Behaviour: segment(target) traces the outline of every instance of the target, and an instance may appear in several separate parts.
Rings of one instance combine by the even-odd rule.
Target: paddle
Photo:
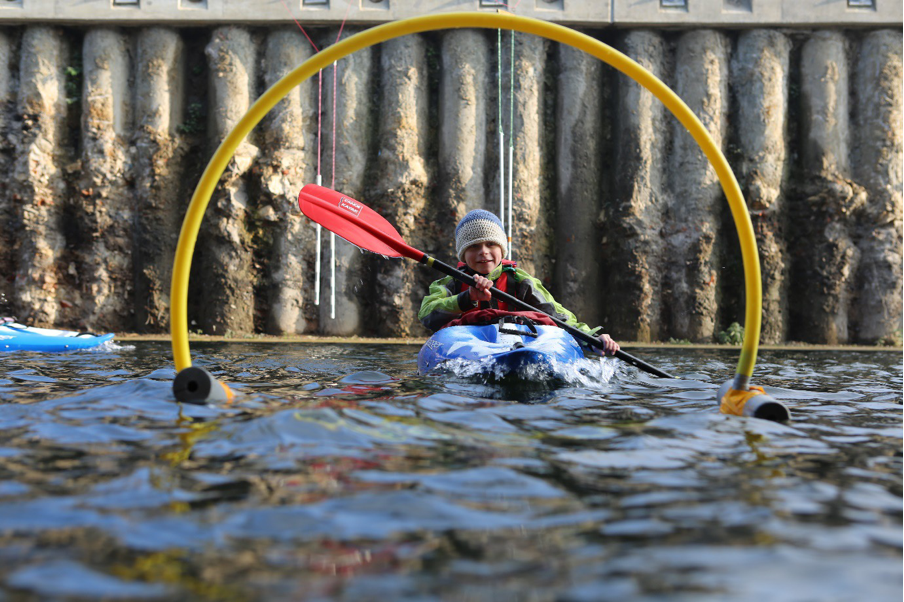
[[[388,257],[406,257],[427,265],[461,282],[475,286],[473,277],[406,244],[401,236],[387,220],[362,203],[331,189],[308,183],[299,193],[299,208],[309,218],[357,247]],[[651,374],[665,378],[676,378],[619,349],[614,356]],[[589,345],[599,348],[600,342],[592,336],[560,320],[554,316],[550,316],[558,326]],[[489,290],[493,297],[526,311],[544,312],[494,287]]]

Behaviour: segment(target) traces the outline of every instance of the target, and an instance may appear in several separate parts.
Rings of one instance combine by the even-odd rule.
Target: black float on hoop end
[[[206,369],[194,366],[189,366],[178,373],[173,383],[173,392],[177,400],[181,402],[197,404],[203,404],[211,402],[221,402],[230,401],[234,398],[234,394],[230,388],[219,381]]]

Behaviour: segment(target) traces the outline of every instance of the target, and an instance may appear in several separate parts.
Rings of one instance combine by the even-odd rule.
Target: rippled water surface
[[[902,596],[902,362],[901,352],[761,352],[755,381],[793,408],[790,425],[719,415],[714,390],[733,374],[738,352],[688,350],[634,350],[634,355],[683,378],[659,381],[611,359],[556,387],[488,385],[455,376],[417,376],[417,347],[382,345],[195,344],[192,357],[243,393],[232,405],[180,405],[171,397],[172,359],[167,343],[138,343],[118,349],[78,354],[12,354],[0,356],[0,600],[88,598],[234,600],[607,600],[900,601]]]

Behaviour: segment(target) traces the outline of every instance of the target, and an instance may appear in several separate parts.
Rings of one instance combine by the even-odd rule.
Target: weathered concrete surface
[[[845,343],[850,340],[848,318],[853,278],[857,268],[859,252],[849,233],[854,214],[865,202],[866,192],[851,180],[850,160],[848,47],[846,38],[839,32],[825,31],[813,34],[803,46],[800,65],[803,138],[803,180],[793,208],[795,231],[795,274],[791,310],[794,327],[790,336],[809,342]]]
[[[602,208],[603,172],[602,165],[606,140],[603,129],[603,105],[601,101],[603,88],[602,63],[593,57],[564,45],[557,46],[558,66],[556,124],[556,156],[557,208],[555,226],[556,259],[553,279],[556,299],[576,314],[580,320],[595,326],[601,323],[602,306],[601,273],[599,261],[601,233],[597,219]]]
[[[132,156],[129,151],[132,126],[131,64],[128,39],[117,30],[95,29],[86,33],[82,48],[83,63],[81,176],[78,182],[77,202],[80,210],[76,212],[81,238],[86,241],[79,262],[80,283],[83,299],[82,310],[87,328],[96,331],[129,331],[134,329],[132,249],[133,243],[133,205],[130,187]]]
[[[338,65],[335,100],[335,144],[332,129],[334,100],[333,89],[333,69],[325,71],[325,84],[329,82],[325,95],[327,101],[324,124],[329,123],[330,127],[324,133],[325,151],[329,151],[325,164],[324,183],[334,183],[336,189],[359,199],[364,198],[368,150],[372,145],[371,109],[372,49],[364,49],[341,60]],[[333,247],[336,255],[335,278],[335,318],[331,315],[332,292],[329,286],[330,252],[323,252],[319,333],[344,336],[361,333],[364,328],[364,301],[368,296],[362,251],[336,236]],[[313,233],[313,223],[305,220],[308,231]],[[354,34],[354,30],[347,30],[342,37]],[[335,145],[335,165],[331,156]],[[331,33],[334,41],[339,33]]]
[[[17,110],[21,119],[16,141],[17,155],[15,160],[12,199],[17,208],[18,239],[16,250],[16,274],[14,308],[19,319],[33,325],[56,326],[68,324],[77,313],[70,310],[80,306],[78,292],[71,284],[77,274],[76,264],[65,254],[66,242],[63,230],[63,214],[66,197],[66,184],[62,167],[70,157],[65,145],[66,110],[65,69],[68,63],[67,48],[59,29],[37,26],[24,29],[21,43]]]
[[[185,72],[184,45],[177,31],[163,28],[142,29],[137,36],[137,55],[135,73],[135,190],[136,204],[135,243],[133,249],[133,267],[135,274],[135,328],[148,333],[166,331],[169,326],[170,287],[173,260],[181,222],[190,188],[183,180],[186,147],[176,129],[184,120]]]
[[[786,239],[787,216],[784,197],[788,173],[788,77],[791,42],[783,33],[767,30],[752,30],[740,34],[732,61],[732,87],[737,109],[733,126],[737,148],[736,174],[750,212],[757,239],[763,280],[762,343],[773,344],[785,341],[788,330],[788,283],[790,259]]]
[[[660,2],[632,0],[537,0],[530,2],[512,2],[518,15],[583,27],[605,27],[613,24],[624,27],[747,27],[754,25],[783,27],[848,26],[901,26],[901,0],[879,0],[870,8],[852,10],[847,2],[819,0],[689,0],[681,10],[659,9]],[[486,9],[500,3],[490,2],[435,0],[402,1],[372,0],[358,4],[363,10],[348,10],[348,1],[279,3],[243,0],[210,0],[200,3],[181,1],[120,3],[77,0],[56,0],[52,2],[26,2],[10,7],[17,19],[29,21],[55,20],[80,23],[114,22],[135,25],[158,23],[177,25],[212,26],[216,24],[264,24],[276,26],[287,22],[286,6],[295,6],[292,10],[308,26],[312,24],[334,26],[344,20],[357,24],[385,23],[418,16],[482,7]]]
[[[545,152],[551,132],[545,131],[544,98],[544,80],[547,74],[546,55],[548,42],[539,37],[516,33],[514,74],[507,74],[514,78],[515,97],[513,130],[514,135],[513,214],[513,257],[521,267],[550,286],[552,274],[553,203],[544,204],[544,200],[551,200],[554,194],[550,188],[549,172],[544,164],[550,157]],[[504,73],[511,70],[505,60]],[[498,189],[498,180],[492,189]]]
[[[427,239],[427,222],[424,215],[429,177],[426,161],[428,133],[426,46],[422,36],[412,35],[389,41],[381,46],[379,75],[382,90],[378,115],[377,158],[368,200],[372,200],[374,208],[392,223],[407,242],[418,249]],[[428,277],[414,273],[420,268],[413,262],[370,257],[368,261],[376,275],[370,311],[373,318],[368,327],[372,334],[381,335],[408,336],[413,332],[422,332],[416,313],[427,287],[425,281]]]
[[[10,174],[15,149],[9,138],[12,132],[13,114],[15,107],[15,72],[13,62],[17,44],[12,31],[0,29],[0,173]],[[12,314],[12,295],[15,269],[13,227],[9,227],[0,232],[0,316]],[[0,181],[0,222],[13,226],[15,211],[11,196],[10,180],[3,177]]]
[[[135,327],[159,332],[167,328],[172,257],[184,211],[208,155],[261,90],[312,52],[293,27],[252,35],[242,29],[219,29],[208,49],[211,77],[207,89],[201,42],[167,29],[74,32],[7,26],[0,31],[0,167],[12,175],[0,184],[0,219],[13,226],[0,236],[0,292],[14,297],[13,313],[26,322],[64,327],[129,328],[100,322],[134,308]],[[756,30],[738,33],[732,68],[731,157],[753,215],[764,273],[764,341],[873,342],[896,336],[901,324],[901,37],[899,31],[818,32],[789,50],[790,33]],[[715,246],[727,208],[695,146],[653,96],[589,58],[518,33],[515,116],[517,225],[515,258],[541,278],[550,278],[555,296],[584,320],[601,323],[620,339],[711,338],[712,330],[680,325],[683,318],[718,321],[718,285],[731,250]],[[192,278],[190,315],[211,333],[242,332],[421,335],[414,313],[435,273],[409,262],[371,257],[337,240],[337,317],[329,319],[329,235],[324,236],[323,306],[312,307],[314,225],[294,212],[297,187],[312,179],[316,157],[316,80],[311,80],[264,119],[232,161],[205,216]],[[413,245],[444,258],[452,256],[452,229],[462,213],[477,206],[498,210],[494,32],[451,31],[401,40],[342,59],[338,73],[335,187],[374,205]],[[724,36],[709,31],[674,34],[674,48],[658,34],[637,30],[625,33],[621,47],[677,89],[699,116],[724,124],[726,55]],[[332,70],[324,71],[323,183],[332,184]],[[709,230],[714,245],[707,264],[692,247],[708,241],[698,232],[680,232],[688,222]],[[672,281],[689,282],[687,312],[669,301]],[[65,41],[84,37],[84,91],[78,91],[82,66]],[[593,272],[581,273],[586,255],[605,268],[601,283],[592,285]],[[505,33],[503,88],[508,131],[508,37]],[[127,304],[129,272],[119,261],[131,257],[136,299]],[[210,141],[195,103],[208,103]],[[336,31],[315,33],[318,43],[333,43]],[[134,118],[111,98],[134,103]],[[128,228],[134,228],[135,244],[128,252]],[[255,165],[257,143],[264,149],[263,161]],[[688,248],[691,265],[678,258]],[[716,329],[736,318],[724,315]]]
[[[619,76],[617,114],[614,127],[615,155],[614,197],[605,210],[603,251],[607,268],[606,289],[617,292],[619,301],[606,305],[603,320],[614,337],[631,340],[646,341],[656,340],[667,334],[661,322],[662,310],[661,286],[664,268],[663,247],[661,235],[665,199],[664,165],[669,135],[666,109],[653,95],[629,78]],[[667,67],[666,44],[660,35],[651,31],[637,30],[626,34],[619,45],[622,51],[662,80]]]
[[[721,187],[714,170],[698,145],[677,120],[673,120],[673,146],[669,161],[670,197],[667,228],[669,308],[670,329],[674,337],[699,342],[710,342],[715,334],[718,317],[720,274],[719,242],[723,199]],[[729,100],[728,93],[729,41],[724,34],[709,29],[682,34],[677,44],[676,59],[675,91],[703,123],[716,145],[721,148],[726,137]]]
[[[856,154],[854,161],[855,180],[866,188],[868,197],[857,224],[857,242],[861,257],[852,312],[854,326],[852,339],[858,342],[871,343],[900,336],[902,325],[902,204],[902,162],[904,158],[904,125],[902,121],[902,31],[883,30],[868,34],[861,43],[855,62],[854,99]]]
[[[487,93],[495,76],[491,77],[489,70],[490,47],[485,32],[473,30],[452,30],[442,36],[440,51],[439,133],[438,196],[435,207],[438,237],[426,251],[435,253],[440,259],[452,261],[455,257],[454,229],[460,219],[471,209],[487,208],[498,214],[498,183],[493,195],[488,198],[485,187],[486,177],[488,135],[493,142],[498,139],[488,130],[487,113],[492,109],[488,104]]]
[[[249,195],[249,172],[259,150],[247,138],[241,143],[222,176],[205,216],[203,251],[200,273],[205,280],[200,317],[200,323],[204,331],[212,334],[249,333],[254,330],[254,282],[258,275],[253,265],[252,233],[249,227],[253,209],[252,200]],[[206,50],[210,74],[209,93],[211,149],[218,145],[247,111],[256,95],[255,90],[257,60],[255,43],[248,31],[234,26],[215,29]]]
[[[310,125],[316,121],[313,91],[317,82],[309,79],[291,93],[271,110],[261,125],[263,156],[261,160],[261,195],[258,215],[270,240],[268,279],[268,306],[266,329],[270,334],[298,334],[309,330],[308,316],[313,297],[313,278],[311,261],[314,251],[313,228],[301,214],[297,205],[297,195],[302,186],[314,180],[316,157],[316,131]],[[296,27],[271,31],[265,40],[263,65],[265,86],[269,88],[290,71],[312,56],[313,48]]]

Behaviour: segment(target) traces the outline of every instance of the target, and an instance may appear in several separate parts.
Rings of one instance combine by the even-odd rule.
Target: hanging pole
[[[330,241],[330,251],[331,255],[330,276],[331,289],[330,302],[330,315],[331,319],[335,319],[336,315],[336,288],[335,284],[336,272],[336,238],[335,234],[331,232]]]
[[[318,118],[317,141],[317,161],[316,184],[322,186],[321,156],[322,146],[322,110],[323,74],[322,69],[318,71]],[[315,305],[320,306],[322,249],[322,226],[317,222],[316,227],[316,249],[315,268],[314,301]],[[332,187],[335,188],[335,151],[337,72],[337,63],[333,63],[334,76],[333,80],[332,145]],[[331,258],[330,280],[331,288],[331,318],[335,319],[335,234],[331,232],[330,244]],[[315,53],[320,52],[320,50],[295,17],[285,0],[280,0],[286,10],[313,48]],[[342,33],[354,0],[348,0],[345,13],[337,35],[336,42],[340,41]]]
[[[322,229],[319,223],[317,224],[316,231],[316,248],[315,271],[314,303],[318,306],[320,305],[320,287],[321,265],[321,257]],[[319,173],[316,177],[316,181],[317,185],[322,185],[322,178]]]
[[[497,30],[498,35],[497,42],[497,77],[498,91],[497,95],[498,115],[497,125],[499,136],[499,167],[500,171],[499,180],[499,200],[500,204],[499,217],[505,230],[505,171],[504,148],[504,138],[502,118],[502,59],[501,55],[502,49],[502,35],[501,30]]]
[[[337,91],[337,77],[338,61],[333,63],[333,83],[332,106],[332,145],[331,178],[331,188],[335,190],[336,152]],[[336,234],[331,231],[330,242],[330,255],[331,259],[330,268],[330,316],[333,321],[336,317]],[[339,43],[353,1],[349,0],[347,4],[345,13],[337,35],[335,43]]]
[[[335,189],[336,153],[336,118],[337,96],[337,71],[338,63],[333,63],[333,87],[332,110],[332,150],[331,173],[331,188]],[[335,233],[331,232],[330,241],[330,254],[331,258],[330,269],[330,315],[331,319],[335,319],[336,296],[336,237]],[[341,36],[341,27],[338,37]]]
[[[499,184],[500,206],[499,217],[503,224],[503,230],[505,230],[505,166],[503,133],[499,132],[499,159],[500,167]]]
[[[322,186],[321,163],[322,131],[322,69],[318,73],[318,104],[317,167],[316,183]],[[316,243],[314,297],[314,302],[316,306],[320,306],[320,292],[321,264],[322,258],[321,254],[322,238],[321,225],[318,223],[316,227]]]
[[[509,151],[508,193],[508,218],[507,218],[509,227],[507,231],[507,237],[509,257],[510,259],[514,260],[513,239],[513,158],[514,148],[510,144]]]
[[[318,70],[318,108],[317,155],[317,168],[316,181],[317,185],[322,185],[321,168],[321,152],[322,142],[321,138],[322,110],[322,70]],[[322,229],[321,225],[317,222],[316,227],[316,251],[315,267],[314,300],[315,305],[319,306],[320,302],[321,249]],[[294,16],[291,10],[284,0],[281,1],[289,15],[301,31],[313,48],[315,53],[319,52],[320,50],[302,26]]]
[[[510,110],[509,133],[509,174],[508,183],[508,223],[507,238],[509,255],[510,259],[514,259],[513,240],[513,184],[514,162],[514,80],[515,34],[514,29],[511,33],[511,52],[510,75]]]

